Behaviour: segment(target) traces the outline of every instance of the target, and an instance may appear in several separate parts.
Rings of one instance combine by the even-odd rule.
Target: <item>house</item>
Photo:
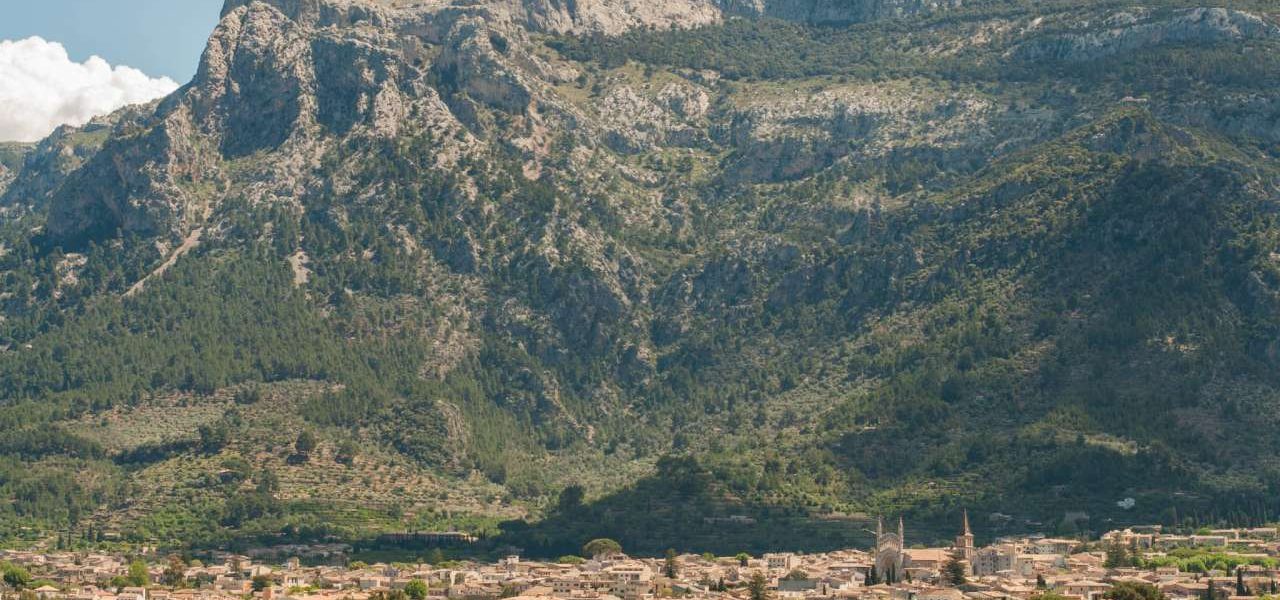
[[[1032,546],[1032,552],[1038,554],[1046,554],[1067,555],[1079,544],[1076,540],[1056,538],[1047,538],[1036,541]]]
[[[502,590],[499,586],[487,584],[462,584],[464,585],[451,586],[448,591],[448,598],[456,600],[495,600],[501,596]]]
[[[117,596],[117,600],[148,600],[146,589],[141,587],[125,587]]]
[[[624,600],[638,600],[645,597],[651,593],[653,589],[653,584],[650,580],[641,581],[635,580],[633,581],[619,581],[610,586],[609,591],[614,595]]]
[[[1021,554],[1015,557],[1013,571],[1024,577],[1032,577],[1036,575],[1050,573],[1057,569],[1066,567],[1066,558],[1060,555],[1042,554]]]
[[[1157,586],[1168,598],[1203,598],[1206,594],[1209,587],[1207,583],[1176,581]]]
[[[309,587],[312,583],[313,579],[310,573],[302,571],[289,571],[284,574],[282,580],[283,584],[286,589],[295,588],[302,588]]]
[[[803,579],[793,579],[785,578],[778,581],[777,588],[780,595],[792,595],[807,596],[811,592],[817,592],[817,595],[828,595],[824,593],[829,591],[830,587],[821,580],[809,578]]]
[[[1212,534],[1210,535],[1194,535],[1190,536],[1190,545],[1195,546],[1201,546],[1224,547],[1228,546],[1230,539],[1225,535]]]
[[[1010,544],[1002,544],[983,548],[975,552],[974,559],[971,566],[973,574],[977,576],[993,575],[1002,571],[1013,571],[1015,559],[1020,552],[1017,546]]]
[[[788,573],[795,568],[798,563],[798,557],[793,553],[769,553],[764,555],[767,567],[771,571],[782,571]]]
[[[958,589],[950,588],[932,588],[918,591],[915,595],[914,600],[965,600],[965,594]]]
[[[1273,527],[1260,527],[1256,528],[1251,528],[1246,530],[1247,537],[1263,540],[1274,540],[1279,534],[1277,528]]]
[[[1095,600],[1103,595],[1112,587],[1110,584],[1089,580],[1078,580],[1065,583],[1062,588],[1065,595],[1079,597],[1085,600]]]
[[[610,565],[602,571],[615,581],[632,582],[648,582],[652,580],[653,576],[653,571],[646,564],[636,561],[627,561]]]

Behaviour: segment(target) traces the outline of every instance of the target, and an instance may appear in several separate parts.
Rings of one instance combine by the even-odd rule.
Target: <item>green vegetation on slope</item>
[[[510,543],[546,557],[572,553],[592,538],[610,537],[639,552],[839,547],[859,543],[869,515],[906,512],[921,542],[950,533],[960,509],[1017,513],[1009,526],[1075,534],[1124,521],[1157,520],[1179,526],[1270,521],[1280,514],[1275,407],[1280,348],[1280,234],[1274,92],[1280,57],[1276,39],[1157,43],[1098,57],[1027,58],[1033,45],[1071,32],[1065,4],[992,3],[922,20],[820,28],[763,20],[674,32],[639,31],[609,39],[551,39],[547,51],[586,66],[574,92],[602,106],[611,86],[679,81],[683,69],[715,69],[733,82],[712,84],[704,139],[630,154],[552,134],[540,178],[502,138],[442,169],[440,151],[456,141],[414,129],[394,139],[331,138],[307,193],[290,203],[223,201],[199,246],[128,295],[166,256],[151,239],[112,235],[69,255],[39,234],[40,209],[3,224],[0,257],[0,425],[0,524],[87,544],[119,529],[127,540],[224,547],[337,539],[370,542],[379,532],[461,527],[487,536],[483,550]],[[777,117],[779,137],[758,142],[733,130],[796,97],[828,93],[884,109],[853,123],[800,112]],[[440,97],[484,138],[486,123],[508,124],[517,118],[477,103],[455,71],[438,76]],[[926,127],[878,140],[901,99],[937,104]],[[962,44],[981,27],[1038,14],[1051,17],[1046,32]],[[594,181],[569,165],[592,151],[617,161]],[[809,120],[838,134],[785,133]],[[947,129],[954,114],[970,115],[963,129]],[[1170,2],[1152,18],[1178,14]]]

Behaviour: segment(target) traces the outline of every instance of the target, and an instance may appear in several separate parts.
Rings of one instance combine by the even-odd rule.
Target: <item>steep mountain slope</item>
[[[0,520],[94,540],[106,531],[171,544],[216,545],[361,538],[380,532],[461,526],[540,553],[563,553],[591,535],[616,535],[638,550],[821,547],[850,544],[869,512],[909,511],[922,539],[965,506],[1014,516],[1004,527],[1095,529],[1108,520],[1246,521],[1276,518],[1276,373],[1280,363],[1280,103],[1280,26],[1264,5],[1019,3],[809,2],[373,2],[369,0],[231,0],[192,82],[167,99],[54,135],[24,155],[2,198],[0,349],[0,491],[10,498]],[[717,516],[754,515],[757,525],[727,531]],[[556,499],[571,484],[587,488],[588,505]]]

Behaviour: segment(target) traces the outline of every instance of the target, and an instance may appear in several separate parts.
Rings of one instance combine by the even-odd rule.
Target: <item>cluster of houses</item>
[[[169,584],[133,587],[117,585],[130,566],[120,557],[96,554],[0,552],[0,560],[25,567],[36,581],[49,582],[32,589],[19,590],[0,585],[0,600],[385,600],[403,597],[412,600],[647,600],[659,598],[692,597],[719,600],[754,600],[764,594],[777,600],[1025,600],[1050,593],[1073,600],[1098,600],[1122,581],[1151,584],[1173,600],[1233,600],[1244,588],[1261,594],[1274,589],[1279,575],[1266,559],[1231,572],[1186,573],[1174,566],[1146,569],[1108,563],[1106,548],[1122,547],[1152,558],[1179,547],[1200,547],[1260,558],[1280,556],[1280,542],[1275,529],[1220,530],[1189,536],[1164,534],[1159,527],[1141,527],[1109,532],[1098,543],[1039,537],[1004,538],[984,547],[976,547],[967,519],[953,546],[937,548],[907,547],[901,520],[895,534],[878,527],[876,547],[810,554],[772,553],[761,557],[690,555],[645,560],[618,555],[565,563],[525,560],[512,556],[495,563],[400,564],[305,566],[295,559],[280,565],[267,565],[248,556],[219,555],[205,564],[159,560],[149,566],[149,581]]]
[[[1120,544],[1127,547],[1135,547],[1145,551],[1165,551],[1178,548],[1193,547],[1217,548],[1224,549],[1232,548],[1263,555],[1274,556],[1280,543],[1280,532],[1274,527],[1208,530],[1189,535],[1165,534],[1161,525],[1152,525],[1108,532],[1101,537],[1103,542]]]

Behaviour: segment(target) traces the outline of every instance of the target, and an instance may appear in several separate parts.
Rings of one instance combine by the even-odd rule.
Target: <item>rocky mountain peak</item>
[[[589,482],[592,497],[635,488],[642,503],[550,525],[507,541],[556,557],[603,533],[595,525],[626,514],[627,546],[660,552],[675,538],[716,552],[750,548],[760,529],[725,530],[703,514],[781,515],[800,546],[837,540],[828,511],[873,511],[886,499],[927,513],[960,497],[921,491],[970,489],[990,507],[1039,521],[1076,502],[1105,519],[1137,516],[1106,511],[1133,489],[1188,492],[1188,509],[1204,512],[1222,497],[1276,488],[1260,478],[1280,450],[1276,429],[1280,365],[1280,164],[1280,30],[1274,13],[1174,6],[1118,8],[1114,2],[976,3],[961,17],[812,28],[777,22],[849,23],[953,9],[961,0],[229,0],[193,80],[168,97],[0,154],[0,381],[0,400],[54,459],[83,443],[45,444],[46,434],[111,442],[83,458],[114,475],[123,510],[84,498],[104,527],[149,539],[152,511],[193,504],[218,545],[250,486],[215,483],[227,458],[281,474],[280,513],[236,525],[246,537],[365,511],[378,498],[419,515],[462,504],[487,520],[551,506],[565,485]],[[647,472],[677,483],[680,503],[703,497],[713,509],[654,513]],[[306,427],[322,439],[315,463],[295,464],[284,440]],[[119,423],[161,413],[182,415],[154,436],[136,436]],[[177,463],[211,468],[208,477],[150,478]],[[356,459],[329,460],[343,439],[361,447]],[[229,427],[233,446],[217,448],[203,433]],[[318,463],[344,470],[314,488]],[[77,495],[76,463],[65,463],[67,488]],[[362,486],[356,466],[381,475]],[[358,522],[338,535],[374,533]],[[0,523],[17,521],[0,500]]]
[[[426,24],[424,20],[462,13],[481,15],[497,23],[508,23],[534,31],[557,34],[577,34],[596,33],[615,35],[637,28],[688,28],[717,23],[730,16],[769,17],[814,24],[838,24],[906,16],[961,6],[964,0],[852,0],[840,2],[825,0],[227,0],[223,10],[223,16],[239,7],[262,1],[270,4],[295,21],[314,26],[386,25],[392,22]]]

